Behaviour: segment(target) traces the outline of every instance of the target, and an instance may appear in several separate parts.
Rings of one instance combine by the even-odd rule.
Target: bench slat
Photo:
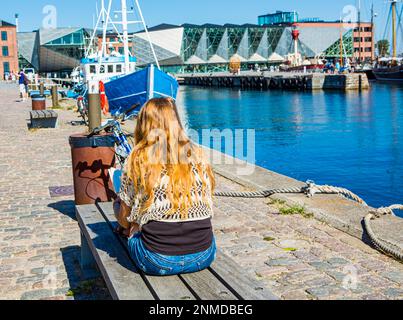
[[[194,296],[178,276],[157,277],[145,275],[145,276],[151,285],[153,289],[161,300],[193,300],[197,299]],[[106,217],[110,223],[117,224],[116,218],[113,212],[113,208],[112,203],[98,203],[97,205],[101,208],[102,212]],[[124,242],[125,247],[127,248],[127,244]]]
[[[227,288],[208,270],[204,270],[197,273],[179,275],[192,289],[197,295],[200,299],[205,300],[238,300],[236,296]]]
[[[256,280],[246,276],[242,273],[238,271],[239,267],[235,262],[220,251],[217,255],[217,257],[210,270],[219,277],[232,288],[233,288],[240,297],[245,300],[278,300],[278,298],[271,293],[263,284],[261,284]]]
[[[134,266],[114,234],[107,223],[99,212],[95,205],[79,206],[76,209],[78,222],[91,250],[106,283],[112,298],[116,300],[154,300],[154,298],[141,276],[136,271]]]

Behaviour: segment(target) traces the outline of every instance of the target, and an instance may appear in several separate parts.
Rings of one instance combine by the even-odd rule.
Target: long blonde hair
[[[215,187],[215,180],[211,166],[205,158],[204,153],[200,146],[193,143],[186,134],[180,120],[177,108],[173,99],[165,98],[156,98],[148,101],[140,111],[135,132],[135,147],[128,161],[128,176],[134,183],[136,193],[142,191],[147,196],[147,200],[141,209],[142,213],[146,212],[153,203],[154,197],[154,190],[164,173],[170,178],[166,191],[168,197],[172,204],[170,214],[180,211],[182,218],[187,219],[188,209],[193,206],[195,201],[200,201],[193,198],[198,193],[193,191],[197,188],[195,176],[192,170],[197,170],[198,174],[202,181],[202,191],[203,197],[210,196]],[[205,178],[205,173],[209,180],[209,184]]]

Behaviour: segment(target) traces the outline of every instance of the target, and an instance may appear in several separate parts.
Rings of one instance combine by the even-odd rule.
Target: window
[[[95,74],[96,72],[96,66],[94,65],[90,65],[90,72],[91,74]]]
[[[118,64],[117,66],[116,64],[116,71],[117,73],[121,73],[122,71],[122,65]]]
[[[118,52],[123,55],[124,53],[124,47],[119,47]]]
[[[83,36],[81,32],[77,32],[73,34],[73,40],[74,44],[81,44],[83,41]]]
[[[9,51],[8,46],[3,46],[2,49],[2,55],[5,56],[9,56]]]
[[[101,74],[105,73],[106,69],[105,65],[100,65],[100,73],[103,73]]]
[[[114,66],[112,65],[108,65],[108,73],[113,73],[114,71]]]
[[[9,73],[10,71],[10,66],[9,62],[3,62],[3,67],[4,73]]]
[[[8,36],[7,31],[2,31],[1,34],[1,40],[3,41],[7,41],[8,40]]]
[[[365,52],[372,52],[372,48],[368,47],[366,49],[365,47]]]

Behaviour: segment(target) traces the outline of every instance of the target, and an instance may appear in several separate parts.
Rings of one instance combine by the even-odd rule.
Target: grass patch
[[[280,215],[300,215],[306,218],[312,218],[313,216],[313,214],[312,213],[308,213],[304,207],[297,205],[293,205],[295,206],[287,207],[281,207],[279,210]]]
[[[283,248],[283,250],[289,252],[294,252],[298,250],[295,248]]]
[[[263,240],[266,241],[270,242],[275,240],[275,238],[269,237],[264,237]]]
[[[90,280],[81,282],[80,285],[75,288],[70,289],[66,294],[67,297],[73,297],[77,295],[84,294],[88,295],[92,293],[93,291],[93,287],[96,286],[97,282],[97,279],[93,279],[95,280]]]

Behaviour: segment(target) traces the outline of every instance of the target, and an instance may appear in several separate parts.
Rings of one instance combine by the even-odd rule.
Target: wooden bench
[[[37,111],[30,111],[31,128],[55,128],[57,125],[58,115],[55,111],[51,110],[41,110]]]
[[[211,268],[197,273],[163,277],[148,276],[137,270],[128,253],[126,241],[117,235],[113,231],[117,224],[111,203],[99,203],[94,205],[76,206],[76,213],[81,232],[81,267],[84,273],[94,277],[94,270],[100,273],[104,279],[111,295],[114,300],[278,300],[272,293],[256,280],[249,278],[240,272],[240,268],[236,263],[219,251],[216,259]]]

